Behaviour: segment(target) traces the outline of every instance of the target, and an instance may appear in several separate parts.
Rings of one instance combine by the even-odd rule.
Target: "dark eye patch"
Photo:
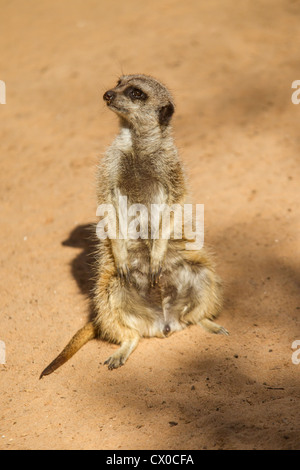
[[[132,86],[128,86],[124,92],[125,96],[129,97],[132,101],[138,100],[142,101],[146,101],[148,97],[146,93],[145,93],[140,89],[136,87]]]

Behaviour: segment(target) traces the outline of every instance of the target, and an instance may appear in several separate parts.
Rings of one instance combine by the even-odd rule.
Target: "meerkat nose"
[[[104,93],[103,98],[105,101],[110,102],[112,101],[116,94],[114,91],[110,90]]]

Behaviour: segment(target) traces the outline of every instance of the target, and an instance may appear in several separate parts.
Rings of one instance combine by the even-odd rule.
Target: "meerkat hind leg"
[[[125,364],[126,361],[130,355],[136,348],[138,344],[139,340],[139,336],[137,335],[136,337],[126,340],[122,342],[120,348],[105,361],[104,364],[107,365],[109,370],[115,369]]]
[[[222,334],[227,336],[230,334],[229,333],[224,327],[219,325],[211,320],[207,318],[205,318],[201,320],[197,323],[201,326],[207,331],[211,333],[218,334]]]

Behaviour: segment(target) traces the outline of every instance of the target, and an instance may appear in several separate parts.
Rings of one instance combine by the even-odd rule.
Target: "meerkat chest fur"
[[[129,204],[143,204],[150,210],[151,204],[161,204],[177,202],[183,198],[184,194],[184,175],[177,154],[177,150],[171,138],[164,138],[158,133],[153,132],[146,136],[137,136],[127,128],[123,128],[115,140],[107,153],[106,164],[108,168],[110,184],[111,190],[115,198],[120,195],[126,196]]]

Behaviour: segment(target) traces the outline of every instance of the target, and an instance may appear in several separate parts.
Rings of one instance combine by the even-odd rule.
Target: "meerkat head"
[[[153,78],[145,75],[127,75],[120,78],[115,87],[109,90],[104,94],[103,98],[106,102],[108,107],[134,128],[138,127],[146,130],[158,125],[162,128],[166,128],[170,123],[174,110],[173,98],[165,86]]]

